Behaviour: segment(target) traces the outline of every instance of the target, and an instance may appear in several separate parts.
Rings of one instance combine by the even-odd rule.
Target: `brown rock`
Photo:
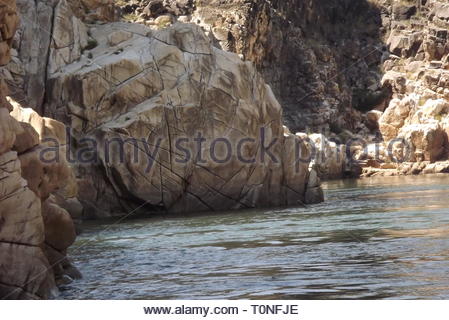
[[[409,115],[412,107],[413,102],[409,100],[405,100],[393,99],[390,103],[389,107],[385,111],[382,116],[379,120],[379,127],[385,141],[389,141],[396,138],[405,121]]]
[[[403,127],[399,134],[400,137],[404,137],[407,142],[410,148],[411,146],[412,160],[417,161],[424,160],[434,162],[440,160],[442,156],[445,156],[445,148],[446,148],[448,139],[445,131],[437,124],[416,124]],[[422,160],[419,154],[422,154]]]
[[[383,113],[381,111],[373,110],[366,113],[366,126],[371,130],[375,130],[379,129],[379,121],[382,116]]]
[[[0,242],[0,267],[2,271],[0,275],[0,294],[3,299],[47,299],[56,295],[57,291],[53,277],[51,268],[45,255],[40,247]]]
[[[15,143],[17,126],[16,124],[10,116],[8,109],[0,108],[0,155],[10,150]]]
[[[57,205],[53,198],[48,198],[42,205],[42,212],[45,228],[45,242],[53,248],[60,251],[64,251],[65,250],[74,243],[76,237],[75,226],[68,212]]]
[[[0,0],[0,31],[1,35],[0,40],[0,65],[6,65],[10,60],[10,51],[13,38],[18,25],[19,21],[17,14],[16,0]]]
[[[21,174],[20,163],[17,157],[17,153],[11,151],[0,156],[0,193],[1,197],[0,216],[0,241],[4,241],[34,245],[39,245],[43,240],[43,227],[42,218],[40,214],[40,201],[36,196],[27,186],[26,181],[22,179]]]
[[[73,241],[70,227],[70,223],[67,219],[68,214],[52,208],[46,217],[48,228],[44,225],[40,197],[46,197],[48,192],[59,186],[66,185],[65,170],[69,170],[66,164],[62,165],[47,166],[39,163],[37,151],[44,146],[39,145],[39,135],[34,126],[44,135],[57,137],[65,141],[63,126],[34,115],[27,120],[33,120],[35,126],[29,123],[19,122],[8,113],[13,109],[11,103],[6,99],[7,89],[2,79],[0,83],[0,299],[45,299],[53,297],[57,294],[54,275],[48,259],[43,250],[45,237],[48,236],[48,241],[65,250]],[[8,63],[10,47],[18,21],[15,9],[15,0],[0,0],[0,64]],[[20,158],[26,161],[20,162],[16,151],[21,153]],[[30,181],[30,185],[23,179],[24,175]],[[59,237],[58,233],[64,233],[64,237]],[[55,176],[61,180],[56,181]]]
[[[17,135],[13,149],[19,153],[19,154],[31,149],[39,144],[39,136],[38,134],[31,125],[31,124],[24,122],[20,122],[20,125],[23,129],[21,133]]]

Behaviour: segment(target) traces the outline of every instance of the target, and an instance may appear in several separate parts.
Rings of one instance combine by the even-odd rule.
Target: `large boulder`
[[[437,122],[432,124],[414,124],[403,127],[399,133],[399,138],[404,138],[407,143],[406,147],[410,148],[411,160],[414,161],[429,161],[434,162],[440,160],[447,155],[448,138],[446,133]]]
[[[42,215],[45,226],[45,241],[47,245],[60,252],[64,252],[69,247],[73,244],[76,238],[75,226],[69,213],[58,205],[53,196],[42,203]]]
[[[296,204],[304,202],[308,176],[308,162],[295,163],[295,153],[303,152],[299,138],[292,135],[284,137],[281,108],[270,89],[251,63],[242,61],[238,56],[213,47],[210,40],[198,26],[186,24],[178,24],[155,33],[145,26],[119,23],[97,26],[91,34],[99,44],[90,51],[94,64],[84,59],[63,67],[64,71],[50,74],[51,92],[46,109],[50,115],[69,124],[77,141],[77,149],[71,151],[79,155],[93,140],[96,146],[95,163],[79,167],[82,201],[94,215],[109,215],[131,210],[181,212],[215,210]],[[107,36],[119,30],[131,34],[118,42],[109,40]],[[199,148],[198,139],[204,142]],[[269,153],[263,148],[270,146]]]
[[[403,100],[397,99],[393,99],[379,120],[379,128],[384,140],[388,142],[393,139],[397,138],[399,131],[404,125],[406,120],[409,116],[411,111],[415,106],[415,100],[408,98]]]

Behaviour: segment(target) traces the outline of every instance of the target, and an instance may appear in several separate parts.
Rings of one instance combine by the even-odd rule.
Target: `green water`
[[[185,217],[129,220],[110,226],[110,221],[85,224],[84,230],[69,254],[85,277],[63,288],[60,298],[71,299],[271,299],[417,299],[449,299],[449,174],[414,177],[391,177],[329,182],[325,184],[326,203],[302,208],[254,210],[196,215]]]

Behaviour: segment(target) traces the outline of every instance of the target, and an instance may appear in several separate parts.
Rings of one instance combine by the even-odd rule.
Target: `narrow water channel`
[[[85,277],[64,287],[61,293],[62,299],[285,299],[393,298],[406,299],[449,299],[449,174],[414,177],[389,177],[355,180],[332,181],[325,184],[326,201],[322,204],[300,208],[214,213],[187,217],[139,219],[129,220],[110,226],[110,221],[86,223],[82,234],[72,248],[70,255]]]

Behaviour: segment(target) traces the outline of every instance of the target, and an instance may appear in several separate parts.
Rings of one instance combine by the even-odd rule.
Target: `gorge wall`
[[[351,152],[359,162],[356,166],[368,166],[363,174],[414,174],[422,172],[435,172],[434,162],[447,160],[447,127],[445,74],[447,67],[447,2],[439,0],[424,0],[296,1],[261,0],[257,1],[232,0],[228,1],[126,1],[119,4],[128,19],[157,28],[162,21],[189,21],[201,25],[217,45],[226,50],[239,53],[243,58],[254,62],[279,99],[284,110],[284,121],[292,132],[300,131],[324,133],[325,137],[314,137],[318,141],[325,141],[320,152],[332,156],[336,155],[335,147],[352,139],[362,139],[370,145],[362,152],[356,147]],[[404,139],[406,146],[394,146],[393,151],[386,155],[387,144],[393,137]],[[330,176],[339,176],[340,161],[329,159],[323,165],[335,167]],[[436,173],[447,171],[447,164],[436,164]],[[372,148],[383,150],[380,157],[372,158]],[[396,164],[397,156],[406,159],[406,163]],[[326,139],[336,140],[336,146]]]
[[[309,169],[309,161],[294,161],[300,156],[307,158],[309,148],[300,138],[285,131],[282,125],[282,110],[274,95],[252,63],[243,61],[236,54],[219,50],[201,28],[192,24],[177,23],[171,27],[163,22],[156,28],[117,21],[117,11],[111,1],[38,1],[33,4],[19,0],[23,21],[14,42],[12,61],[5,71],[5,77],[13,89],[12,97],[16,100],[30,102],[38,112],[67,124],[71,129],[68,143],[71,147],[69,152],[74,160],[85,217],[101,217],[132,212],[183,212],[219,210],[322,202],[323,196],[319,181]],[[39,39],[32,37],[36,30],[40,30]],[[91,154],[83,153],[91,147]]]
[[[385,73],[382,84],[392,88],[393,98],[379,120],[380,130],[385,141],[389,141],[396,137],[403,138],[407,145],[399,148],[400,157],[407,156],[413,164],[405,164],[399,169],[405,173],[434,173],[449,172],[449,165],[447,161],[449,154],[448,134],[449,130],[449,91],[448,87],[449,65],[449,45],[447,41],[449,28],[449,5],[444,1],[432,1],[410,1],[392,7],[391,31],[386,41],[389,50],[389,54],[383,65]]]
[[[376,96],[379,104],[384,94],[380,87],[380,74],[379,65],[382,43],[381,39],[382,25],[379,8],[367,1],[335,1],[331,0],[319,1],[281,0],[283,1],[233,1],[233,9],[240,13],[236,15],[245,17],[243,21],[233,21],[230,17],[219,18],[223,5],[218,1],[198,1],[198,9],[192,17],[206,23],[213,21],[216,25],[211,30],[213,34],[222,39],[223,30],[231,30],[223,45],[242,54],[244,58],[255,62],[281,102],[284,109],[284,121],[292,132],[303,131],[319,132],[328,129],[337,131],[341,128],[358,131],[361,117],[357,109],[366,95]]]
[[[47,162],[40,157],[44,149],[50,146],[45,143],[47,138],[65,142],[65,128],[63,124],[51,119],[41,117],[31,109],[26,109],[6,98],[8,91],[4,79],[0,79],[0,299],[37,299],[54,297],[57,293],[57,284],[79,277],[79,273],[66,257],[66,250],[74,241],[76,236],[74,224],[70,215],[63,207],[70,203],[76,203],[77,186],[69,166],[62,158],[60,162]],[[9,63],[12,40],[18,23],[17,8],[14,0],[1,0],[0,5],[0,66]],[[69,210],[73,213],[77,210]]]
[[[133,148],[138,148],[139,159],[148,159],[151,150],[136,146],[123,152],[126,161],[104,159],[105,150],[98,150],[94,164],[77,166],[77,176],[84,192],[81,197],[89,215],[102,216],[135,209],[179,212],[265,205],[289,204],[283,191],[282,200],[271,202],[250,189],[269,180],[264,173],[253,185],[249,175],[239,171],[243,166],[229,163],[229,175],[204,177],[209,183],[206,188],[193,186],[199,184],[190,163],[180,172],[173,151],[179,138],[195,139],[192,130],[186,130],[185,119],[179,116],[180,106],[207,104],[188,127],[205,132],[206,139],[212,141],[219,137],[237,140],[234,130],[260,141],[260,132],[244,130],[233,120],[238,116],[266,127],[267,121],[237,114],[242,100],[263,113],[267,112],[257,104],[267,93],[223,88],[209,83],[222,63],[215,60],[223,55],[218,49],[238,54],[242,60],[226,55],[232,61],[223,68],[231,74],[231,81],[251,82],[258,88],[263,80],[248,79],[247,74],[255,71],[232,67],[249,59],[272,89],[282,106],[282,120],[292,132],[323,133],[308,136],[309,141],[317,142],[321,160],[316,159],[309,165],[323,178],[334,178],[346,175],[376,175],[378,170],[389,170],[387,174],[426,172],[425,167],[433,162],[446,160],[447,137],[444,112],[428,112],[427,120],[412,120],[412,114],[420,108],[419,104],[442,105],[444,86],[438,77],[445,72],[445,4],[441,1],[395,1],[391,0],[327,1],[272,0],[184,1],[160,0],[100,1],[94,0],[60,1],[41,0],[33,3],[18,0],[24,21],[13,43],[12,60],[4,74],[12,89],[13,99],[27,103],[40,113],[66,123],[73,129],[71,137],[72,153],[86,147],[85,137],[90,137],[101,145],[110,140],[135,138],[168,153],[155,160],[148,175],[142,171],[145,163],[131,165]],[[200,42],[202,52],[171,48],[182,45],[178,39],[184,34]],[[408,146],[394,146],[394,152],[386,154],[388,142],[396,135],[404,139]],[[342,148],[338,145],[357,138],[376,146]],[[202,70],[199,83],[184,85],[185,79],[193,77],[192,63]],[[142,120],[140,108],[149,103],[152,111],[148,117],[159,121]],[[412,112],[396,106],[407,102],[412,95],[417,102]],[[300,184],[298,201],[305,202],[306,175]],[[411,153],[406,164],[396,165],[394,156]],[[203,28],[183,31],[180,23],[193,23]],[[208,102],[213,97],[222,103],[219,113]],[[273,136],[283,141],[279,123]],[[189,96],[178,96],[180,82]],[[380,155],[373,157],[369,150],[381,148]],[[432,85],[423,73],[436,75]],[[357,160],[348,166],[347,153]],[[173,23],[175,31],[166,36],[166,31]],[[222,90],[225,98],[208,91]],[[161,111],[154,107],[158,104],[169,106]],[[201,166],[215,169],[213,164],[207,163]],[[142,61],[135,54],[146,54]],[[280,191],[284,182],[276,182]],[[167,49],[161,45],[168,38]],[[37,30],[40,39],[33,38]],[[193,108],[189,115],[199,112]],[[164,84],[168,81],[171,92]],[[245,187],[234,189],[237,184]],[[447,170],[440,166],[437,171]]]
[[[289,0],[269,0],[252,1],[240,0],[220,1],[216,0],[180,1],[164,1],[126,1],[122,7],[123,12],[133,12],[137,21],[151,25],[158,15],[172,15],[183,21],[189,21],[200,25],[207,30],[218,46],[226,50],[238,53],[245,59],[254,62],[279,99],[284,111],[284,121],[292,132],[303,131],[318,131],[331,128],[335,131],[342,129],[359,130],[361,116],[357,109],[367,108],[366,104],[381,104],[388,96],[388,91],[382,90],[380,83],[380,64],[382,53],[382,36],[385,32],[381,17],[382,9],[370,1],[330,0],[315,1]]]
[[[182,135],[194,139],[193,133],[174,125],[175,129],[167,132],[174,121],[188,121],[178,117],[177,106],[200,105],[212,95],[191,94],[196,90],[224,90],[203,81],[216,73],[218,49],[237,53],[243,61],[250,60],[272,88],[283,109],[282,119],[292,132],[325,133],[321,136],[310,136],[311,140],[320,142],[319,151],[329,158],[311,165],[323,178],[340,177],[346,172],[357,174],[364,173],[347,167],[347,160],[336,159],[338,144],[356,138],[378,144],[382,155],[374,160],[370,152],[361,152],[360,147],[348,151],[359,161],[356,166],[368,167],[366,175],[374,174],[377,169],[395,170],[399,173],[425,172],[424,168],[433,162],[447,159],[447,139],[444,84],[446,52],[446,4],[441,1],[395,1],[391,0],[327,1],[248,1],[240,0],[218,1],[182,1],[160,0],[107,2],[94,0],[62,1],[41,0],[33,3],[19,0],[19,7],[27,24],[23,22],[13,43],[12,61],[4,73],[16,101],[24,101],[41,113],[64,122],[74,129],[71,142],[77,151],[82,145],[79,140],[90,135],[101,144],[115,138],[145,138],[149,145],[157,145],[156,134],[169,142],[158,147],[172,153],[174,141]],[[125,171],[116,163],[102,159],[105,150],[100,150],[95,165],[78,166],[77,175],[85,193],[81,196],[88,211],[106,215],[119,211],[130,211],[142,206],[144,210],[181,211],[215,209],[211,203],[226,203],[225,207],[244,207],[260,202],[255,199],[241,201],[248,190],[224,192],[232,174],[217,184],[213,177],[207,190],[189,190],[192,169],[180,173],[169,156],[170,166],[155,158],[160,173],[153,167],[148,181],[134,178],[144,174],[126,161]],[[221,129],[206,134],[209,141],[237,129],[232,116],[238,108],[240,99],[254,106],[267,94],[232,90],[229,101],[218,95],[213,98],[237,107],[221,107],[224,118],[216,116],[215,107],[204,108],[191,127],[202,129],[216,127],[217,119],[228,131]],[[163,97],[160,103],[173,106],[154,116],[161,123],[150,123],[149,132],[123,132],[138,115],[132,110],[157,97]],[[191,78],[193,61],[201,68],[207,68],[198,85],[187,84],[188,97],[173,97],[164,84],[167,73],[158,74],[162,65],[169,64],[172,90],[187,76]],[[180,33],[200,41],[203,52],[190,51],[182,48],[161,56],[150,47],[155,43],[162,52],[160,37],[169,38],[168,47],[178,46]],[[233,69],[232,64],[243,64],[236,57],[224,70],[233,74],[232,81],[252,82],[259,87],[262,80],[249,80],[245,74],[251,71]],[[174,23],[180,29],[180,23],[194,23],[204,30],[177,31],[169,36],[163,33]],[[395,146],[393,154],[385,155],[388,141],[397,136],[404,139],[408,146]],[[406,165],[396,165],[392,155],[410,154]],[[119,128],[107,129],[121,134],[105,134],[105,125],[124,119]],[[273,136],[283,140],[279,124]],[[254,129],[248,136],[252,139],[261,139]],[[136,56],[136,52],[148,54],[141,62]],[[171,182],[163,183],[161,177],[173,175]],[[247,174],[239,183],[245,185],[250,180]],[[227,201],[217,201],[217,194],[227,197]],[[241,167],[230,163],[232,173]],[[262,127],[266,127],[266,121],[254,120]],[[421,107],[426,104],[431,110],[423,113]],[[141,150],[141,158],[148,157],[148,151]],[[183,193],[192,199],[186,205]],[[40,29],[38,40],[32,37]],[[302,194],[297,200],[305,201],[303,190]],[[141,187],[149,183],[152,188]],[[207,37],[195,34],[204,32]],[[166,122],[166,129],[159,124]],[[209,194],[216,194],[208,201]],[[213,119],[207,125],[205,119]],[[277,204],[290,203],[283,200]]]
[[[47,64],[51,64],[53,60],[66,64],[79,58],[79,53],[71,53],[75,38],[65,38],[62,43],[56,44],[62,54],[55,57],[50,38],[54,30],[75,28],[74,36],[83,32],[80,19],[88,24],[100,20],[115,20],[119,8],[126,21],[140,22],[154,29],[166,26],[177,20],[199,24],[211,37],[216,47],[242,55],[243,59],[252,61],[271,87],[283,107],[283,120],[292,132],[305,131],[319,131],[323,129],[361,131],[360,124],[362,115],[357,111],[384,102],[390,92],[380,87],[381,74],[380,65],[382,53],[382,35],[386,32],[382,22],[381,12],[387,11],[388,7],[380,8],[368,1],[337,1],[261,0],[257,1],[235,0],[224,1],[212,0],[188,0],[178,1],[170,0],[114,1],[104,2],[92,0],[68,1],[68,5],[78,18],[73,21],[64,22],[64,13],[57,10],[58,0],[41,0],[34,2],[17,0],[23,19],[16,45],[19,50],[13,52],[13,62],[10,66],[9,82],[14,98],[19,101],[26,101],[40,113],[44,113],[47,73]],[[52,67],[48,66],[48,71],[52,73]]]

